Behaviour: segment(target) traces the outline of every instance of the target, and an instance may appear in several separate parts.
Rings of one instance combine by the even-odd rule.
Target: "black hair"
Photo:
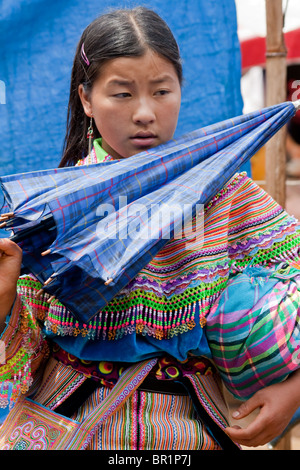
[[[78,88],[81,83],[87,92],[92,89],[94,83],[101,73],[101,67],[106,61],[120,57],[138,57],[143,55],[149,48],[168,60],[173,64],[180,83],[182,85],[182,65],[178,45],[170,29],[163,19],[155,12],[144,7],[137,7],[132,9],[120,9],[109,12],[95,19],[84,31],[78,44],[73,64],[70,87],[70,93],[67,118],[67,126],[62,159],[59,167],[74,165],[80,159],[85,157],[88,151],[87,134],[90,119],[85,114],[78,92]],[[94,128],[94,138],[100,137],[99,131]]]

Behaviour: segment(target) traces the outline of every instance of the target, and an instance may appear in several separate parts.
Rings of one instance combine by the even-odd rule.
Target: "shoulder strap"
[[[157,362],[157,359],[151,359],[133,365],[124,371],[120,378],[107,397],[98,405],[88,415],[79,426],[66,447],[66,450],[83,450],[87,447],[96,431],[103,423],[107,419],[115,413],[141,384]]]

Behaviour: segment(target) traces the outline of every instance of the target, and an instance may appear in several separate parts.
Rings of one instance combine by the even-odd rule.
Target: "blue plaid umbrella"
[[[170,239],[181,235],[185,222],[196,219],[201,208],[220,190],[247,160],[295,114],[299,103],[287,102],[205,127],[153,149],[127,159],[109,161],[102,164],[64,168],[0,177],[5,203],[1,214],[7,229],[13,230],[13,238],[23,248],[23,272],[31,272],[44,284],[45,291],[59,300],[81,321],[87,322],[130,282]],[[15,214],[11,219],[9,213]]]

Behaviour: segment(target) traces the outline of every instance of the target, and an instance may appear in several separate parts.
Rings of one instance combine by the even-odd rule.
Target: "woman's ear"
[[[92,117],[92,108],[91,103],[89,98],[89,94],[87,92],[84,88],[83,84],[80,84],[78,88],[78,92],[83,108],[85,113],[88,117]]]

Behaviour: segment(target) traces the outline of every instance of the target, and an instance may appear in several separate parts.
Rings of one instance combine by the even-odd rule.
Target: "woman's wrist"
[[[2,333],[5,327],[5,322],[7,317],[10,313],[14,303],[16,296],[16,288],[12,289],[11,290],[11,291],[5,293],[0,299],[0,333]]]

